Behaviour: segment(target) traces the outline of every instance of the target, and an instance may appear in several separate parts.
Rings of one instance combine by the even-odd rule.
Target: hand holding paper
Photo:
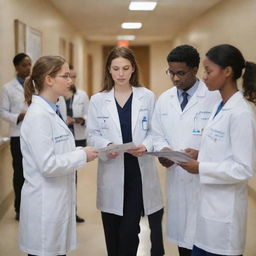
[[[198,174],[199,172],[199,162],[196,160],[192,159],[186,162],[179,162],[176,164],[180,166],[184,169],[190,173],[194,174]]]
[[[128,143],[122,144],[110,144],[109,146],[99,149],[100,155],[99,153],[99,157],[103,159],[110,158],[112,159],[115,158],[121,153],[127,152],[130,149],[136,148],[136,145],[132,142]]]
[[[127,154],[128,153],[136,157],[139,157],[143,155],[146,151],[147,150],[145,146],[141,144],[142,145],[138,145],[137,147],[130,149],[127,150]]]
[[[154,155],[154,156],[167,158],[175,163],[180,162],[186,162],[192,159],[192,157],[188,154],[184,152],[178,151],[168,150],[164,150],[166,151],[150,152],[146,152],[146,154]]]
[[[158,159],[161,165],[165,167],[166,168],[167,168],[171,167],[174,163],[174,162],[167,158],[163,157],[158,157]],[[166,147],[164,147],[161,151],[171,150],[170,148]]]

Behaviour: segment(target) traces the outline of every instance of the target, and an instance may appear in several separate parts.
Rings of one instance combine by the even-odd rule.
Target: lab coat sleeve
[[[83,95],[82,98],[83,96],[84,105],[83,112],[83,116],[82,116],[85,121],[84,125],[88,125],[86,124],[87,122],[87,117],[89,104],[89,100],[88,96],[86,92],[85,91]]]
[[[145,138],[142,143],[146,148],[148,152],[153,151],[153,146],[152,129],[152,119],[155,105],[156,99],[154,94],[152,92],[152,95],[150,99],[149,106],[149,110],[148,125],[149,125],[147,134]]]
[[[60,154],[55,152],[55,148],[53,130],[51,122],[53,120],[49,120],[49,116],[43,115],[38,116],[34,115],[30,120],[27,120],[27,123],[33,123],[33,131],[30,126],[26,124],[26,126],[23,124],[21,136],[22,139],[26,145],[30,154],[32,154],[31,158],[35,161],[40,171],[44,176],[51,177],[63,176],[74,172],[76,169],[84,167],[87,160],[86,153],[81,149],[75,149],[72,151]],[[21,153],[26,154],[26,151]]]
[[[163,148],[166,147],[170,147],[165,137],[163,129],[163,125],[161,121],[161,114],[160,105],[160,101],[158,100],[155,107],[153,114],[152,123],[151,122],[152,130],[152,136],[154,151],[159,151]]]
[[[102,133],[101,130],[100,124],[99,124],[97,116],[98,116],[97,109],[97,107],[94,101],[91,100],[89,104],[87,120],[87,141],[88,145],[98,149],[105,147],[110,143],[112,143],[113,142],[109,140],[104,138]],[[98,108],[102,108],[105,106],[98,106]]]
[[[255,118],[248,113],[242,113],[235,117],[230,126],[230,136],[232,156],[222,162],[200,162],[199,166],[200,182],[207,184],[232,184],[241,182],[250,178],[253,176],[256,166],[256,162],[255,158],[256,154],[256,127]]]
[[[17,120],[18,120],[19,113],[12,113],[11,110],[11,102],[9,96],[8,91],[6,87],[4,87],[1,94],[0,103],[0,117],[4,120],[10,123],[17,124]]]

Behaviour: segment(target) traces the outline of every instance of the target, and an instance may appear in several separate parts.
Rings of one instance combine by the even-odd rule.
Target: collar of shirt
[[[54,111],[55,113],[58,108],[58,106],[44,97],[39,95],[39,97],[40,97],[50,105],[50,106]]]
[[[196,91],[198,87],[199,83],[199,80],[197,79],[196,83],[188,90],[186,92],[188,95],[188,102],[190,99]],[[182,94],[184,91],[185,90],[177,89],[177,93],[180,104],[183,100],[183,98]]]
[[[18,77],[16,77],[19,83],[23,86],[24,86],[24,81],[26,81],[22,78],[17,76]]]

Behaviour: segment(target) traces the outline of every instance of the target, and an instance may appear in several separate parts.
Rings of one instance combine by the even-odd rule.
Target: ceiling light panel
[[[135,36],[133,35],[119,35],[118,37],[117,35],[117,40],[126,40],[130,41],[135,40]]]
[[[150,11],[154,10],[157,4],[157,2],[130,2],[129,9],[129,10],[144,11]]]
[[[125,22],[121,24],[121,27],[124,29],[140,29],[142,27],[142,23],[138,22]]]

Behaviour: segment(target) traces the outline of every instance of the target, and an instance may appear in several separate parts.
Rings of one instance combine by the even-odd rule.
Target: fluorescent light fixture
[[[121,24],[121,27],[124,29],[140,29],[142,27],[142,23],[136,22],[125,22]]]
[[[135,40],[135,36],[133,35],[119,35],[118,37],[117,35],[117,40],[126,40],[130,41]]]
[[[157,4],[157,2],[130,2],[129,9],[130,10],[137,10],[146,11],[150,11],[154,10]]]

